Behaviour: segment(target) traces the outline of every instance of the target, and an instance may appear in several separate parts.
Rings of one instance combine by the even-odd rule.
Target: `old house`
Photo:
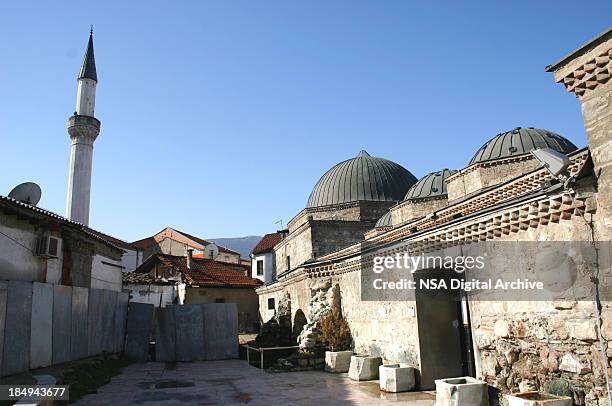
[[[287,233],[281,232],[266,234],[251,251],[251,276],[260,280],[266,284],[272,283],[276,278],[276,259],[274,251],[274,246],[280,242]]]
[[[0,196],[0,280],[16,280],[42,282],[58,285],[65,285],[118,291],[122,290],[121,281],[123,249],[111,242],[111,237],[46,210],[5,196]]]
[[[212,243],[203,239],[169,227],[166,227],[155,235],[132,242],[130,245],[134,250],[140,252],[140,257],[144,260],[157,253],[179,256],[186,255],[188,249],[192,249],[194,257],[210,257],[210,253],[206,252],[206,247],[213,246],[218,247],[218,253],[214,254],[214,259],[224,262],[237,264],[240,263],[240,253]]]
[[[126,288],[130,287],[130,293],[133,301],[143,301],[163,307],[169,304],[236,303],[238,310],[239,329],[243,332],[257,331],[259,327],[259,316],[258,297],[254,289],[262,285],[262,281],[250,277],[250,266],[213,260],[208,258],[198,258],[193,256],[190,249],[187,256],[180,256],[165,254],[153,254],[133,273],[124,275]],[[151,300],[152,296],[161,299],[161,305]],[[141,275],[141,280],[135,280],[136,275]],[[146,294],[147,290],[156,294]],[[147,299],[140,299],[145,295]]]
[[[357,352],[378,355],[391,362],[407,362],[419,368],[422,388],[432,388],[434,379],[470,374],[483,379],[502,393],[533,389],[571,394],[576,404],[601,405],[608,398],[612,356],[612,311],[610,307],[610,242],[612,238],[611,180],[612,135],[611,80],[612,30],[607,31],[546,69],[580,101],[589,145],[579,149],[563,136],[549,130],[521,126],[488,137],[463,169],[434,171],[417,182],[395,164],[385,164],[384,169],[397,176],[377,176],[376,165],[362,163],[371,159],[364,153],[329,170],[314,187],[306,207],[289,222],[289,236],[274,247],[278,266],[277,281],[258,288],[262,319],[268,316],[266,304],[290,298],[292,318],[305,313],[308,322],[298,340],[301,345],[310,347],[320,318],[329,306],[333,289],[340,295],[342,312],[349,324]],[[448,252],[476,242],[492,243],[509,242],[526,244],[488,269],[491,274],[532,269],[542,243],[566,242],[578,243],[570,258],[576,269],[570,287],[555,293],[557,300],[515,298],[484,301],[475,291],[461,296],[461,301],[443,299],[433,302],[423,295],[396,301],[393,295],[368,297],[364,282],[371,273],[373,258],[394,256],[409,249],[419,253]],[[538,160],[533,153],[546,147],[563,165],[563,176]],[[556,282],[564,277],[562,268],[555,266],[544,269],[545,276]],[[437,268],[421,269],[417,275],[435,274]],[[363,168],[357,171],[334,169],[346,165]]]

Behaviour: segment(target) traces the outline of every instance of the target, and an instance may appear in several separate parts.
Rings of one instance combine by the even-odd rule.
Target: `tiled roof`
[[[282,239],[282,234],[277,232],[278,233],[272,233],[264,235],[262,238],[252,250],[252,254],[258,254],[266,252],[271,251],[275,245],[279,243]]]
[[[128,243],[93,229],[80,223],[68,219],[53,212],[17,200],[7,196],[0,195],[0,204],[7,208],[17,210],[24,210],[34,216],[43,216],[43,217],[69,226],[80,231],[89,236],[111,247],[122,251],[123,245]]]
[[[144,273],[151,269],[156,262],[182,273],[184,282],[188,285],[194,287],[259,287],[263,283],[258,279],[252,278],[244,274],[250,270],[250,266],[232,263],[223,262],[205,258],[192,258],[192,269],[187,269],[186,257],[163,254],[155,254],[148,258],[135,272]]]
[[[148,248],[157,243],[153,237],[146,237],[146,238],[132,242],[132,243],[129,244],[133,247],[138,248],[143,250]]]

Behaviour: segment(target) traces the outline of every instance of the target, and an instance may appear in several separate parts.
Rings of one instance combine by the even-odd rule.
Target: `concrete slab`
[[[5,331],[6,309],[7,302],[8,282],[6,281],[0,281],[0,376],[2,371],[2,365],[4,342]]]
[[[71,337],[71,359],[75,360],[84,358],[88,356],[88,317],[89,289],[81,287],[73,287],[72,292],[72,301],[71,306],[72,310],[71,319],[72,332]]]
[[[203,330],[204,334],[205,360],[212,360],[233,359],[238,358],[238,323],[237,308],[234,303],[227,303],[223,304],[202,304],[202,308],[204,320],[204,326]]]
[[[284,405],[301,406],[324,405],[357,405],[380,406],[399,405],[422,406],[435,406],[435,394],[426,392],[380,393],[377,381],[360,382],[349,380],[345,374],[331,374],[320,371],[311,371],[271,374],[258,368],[248,366],[244,360],[225,360],[167,364],[159,362],[151,362],[143,364],[133,364],[123,369],[121,374],[112,378],[110,383],[98,389],[97,393],[88,395],[76,402],[75,406],[144,404],[153,406],[204,404],[209,405]]]
[[[33,291],[32,282],[16,281],[8,281],[8,287],[6,313],[3,355],[2,375],[5,376],[29,370],[29,364],[32,300],[32,293]]]
[[[117,292],[113,291],[105,290],[103,292],[103,309],[101,321],[102,327],[102,352],[113,353],[115,345],[115,333],[114,326],[115,309],[117,302]]]
[[[176,332],[176,355],[177,361],[193,361],[205,359],[205,353],[203,331],[203,316],[202,305],[192,304],[194,305],[181,305],[173,306],[175,313],[175,322],[177,327]]]
[[[167,362],[171,362],[176,361],[176,327],[173,306],[168,306],[165,308],[156,308],[156,331],[155,335],[156,339],[156,361]]]
[[[53,339],[52,360],[53,364],[63,363],[71,360],[71,347],[72,325],[72,286],[55,285],[53,289],[53,330],[52,335]]]
[[[149,340],[150,330],[153,314],[154,307],[152,304],[136,303],[130,303],[128,310],[127,332],[126,339],[126,347],[125,352],[127,357],[137,361],[147,361],[149,357]]]
[[[53,319],[53,285],[45,283],[33,282],[32,308],[30,346],[30,369],[34,369],[51,365],[52,359],[52,341]]]
[[[104,291],[99,289],[89,289],[88,314],[87,323],[88,339],[87,352],[89,356],[100,354],[102,352],[103,342],[103,321],[102,321],[104,310]]]
[[[117,294],[117,304],[115,308],[114,327],[115,336],[114,339],[114,352],[119,353],[123,352],[124,348],[127,318],[128,305],[129,295],[128,293],[121,292]]]

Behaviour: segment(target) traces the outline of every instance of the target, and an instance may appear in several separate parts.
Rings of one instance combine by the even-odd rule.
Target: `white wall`
[[[129,293],[131,302],[152,304],[156,307],[165,307],[168,305],[173,305],[176,295],[176,287],[172,285],[141,285],[131,284],[123,286],[123,291]],[[184,303],[185,288],[184,284],[179,284],[179,304]]]
[[[143,251],[137,250],[126,250],[122,257],[121,264],[124,268],[124,272],[131,272],[135,270],[138,266],[142,264],[143,260],[143,255],[144,255]]]
[[[44,282],[56,284],[60,282],[62,266],[62,240],[60,239],[58,248],[59,258],[53,258],[47,259],[39,257],[35,254],[37,241],[39,237],[43,235],[43,231],[34,227],[29,223],[20,221],[14,224],[11,217],[0,216],[0,280],[18,280]],[[58,233],[47,233],[55,237],[60,237]]]
[[[93,258],[91,280],[91,288],[110,290],[120,292],[122,291],[122,268],[121,261],[112,259],[98,254],[95,254]]]
[[[274,271],[275,265],[274,267],[275,258],[274,254],[270,252],[259,254],[253,256],[252,260],[252,264],[251,277],[261,280],[266,284],[272,283],[275,278]],[[261,261],[262,259],[264,263],[263,267],[264,273],[263,275],[257,275],[257,261]]]

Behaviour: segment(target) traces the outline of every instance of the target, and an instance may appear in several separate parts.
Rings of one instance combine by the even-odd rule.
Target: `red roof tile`
[[[279,243],[282,239],[282,234],[277,232],[277,233],[266,234],[258,243],[252,250],[252,254],[257,254],[267,252],[272,250],[275,245]]]
[[[250,266],[232,263],[223,262],[205,258],[192,258],[192,269],[187,269],[186,256],[176,256],[164,254],[155,254],[145,261],[135,272],[148,272],[155,263],[160,263],[182,273],[184,282],[190,286],[195,287],[250,287],[255,288],[263,284],[260,280],[245,275],[246,271],[250,271]]]

